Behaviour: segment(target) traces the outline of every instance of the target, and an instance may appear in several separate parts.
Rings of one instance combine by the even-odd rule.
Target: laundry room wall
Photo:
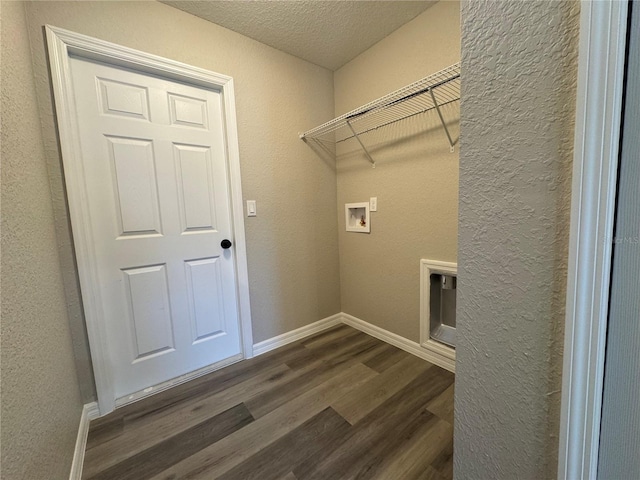
[[[361,137],[376,162],[376,169],[372,168],[356,141],[352,139],[337,146],[337,170],[341,292],[342,308],[344,312],[413,341],[419,341],[420,322],[420,258],[455,262],[457,249],[458,187],[458,147],[450,154],[448,141],[435,110],[397,123]],[[442,0],[335,72],[335,114],[340,115],[460,61],[460,3]],[[370,197],[377,197],[378,210],[371,213],[371,234],[345,232],[345,203],[369,201]],[[443,113],[455,139],[459,134],[459,101],[443,107]]]
[[[79,377],[85,402],[95,397],[85,325],[71,237],[47,66],[43,27],[48,24],[232,76],[235,84],[242,183],[244,198],[257,200],[256,218],[245,218],[254,344],[340,312],[335,166],[333,162],[320,160],[298,137],[298,133],[333,117],[333,72],[158,2],[59,2],[29,2],[27,14],[39,108],[56,223],[56,230]]]

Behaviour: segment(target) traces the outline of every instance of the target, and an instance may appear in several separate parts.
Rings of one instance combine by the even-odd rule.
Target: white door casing
[[[607,326],[616,192],[626,47],[628,1],[583,1],[580,10],[580,38],[574,147],[570,235],[563,359],[562,396],[559,443],[558,480],[595,480],[597,476]]]
[[[161,384],[220,361],[252,355],[248,289],[232,79],[223,76],[48,26],[47,34],[72,224],[101,415],[115,408],[115,400],[142,389]],[[225,238],[233,240],[233,248],[224,251],[219,244]]]

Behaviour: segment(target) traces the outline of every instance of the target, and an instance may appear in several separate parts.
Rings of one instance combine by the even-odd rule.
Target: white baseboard
[[[258,343],[253,345],[253,355],[257,356],[272,350],[309,336],[341,323],[342,313],[336,314],[300,328],[277,336]]]
[[[346,313],[341,314],[343,323],[399,348],[445,369],[455,373],[455,360],[426,349],[418,343],[386,330]]]
[[[446,351],[439,353],[438,349],[428,349],[415,342],[393,333],[346,313],[339,313],[308,325],[258,343],[253,346],[253,354],[256,356],[304,338],[341,323],[348,325],[436,365],[455,373],[455,355],[452,359],[450,352]]]
[[[90,421],[99,417],[99,411],[97,402],[93,402],[84,405],[82,410],[75,447],[73,459],[70,473],[69,480],[81,480],[83,463],[89,428]]]

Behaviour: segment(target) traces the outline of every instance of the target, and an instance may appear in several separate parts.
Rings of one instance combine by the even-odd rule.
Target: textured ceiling
[[[269,0],[249,1],[220,1],[160,0],[164,3],[227,28],[308,61],[332,70],[337,69],[421,13],[436,2],[432,1],[347,1],[306,0],[286,1]]]

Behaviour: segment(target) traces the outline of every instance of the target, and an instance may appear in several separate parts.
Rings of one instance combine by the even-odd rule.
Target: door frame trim
[[[62,156],[70,217],[73,225],[73,236],[85,316],[95,379],[100,414],[104,415],[115,408],[115,393],[112,370],[109,363],[105,329],[102,320],[104,316],[99,288],[97,264],[87,205],[88,193],[85,186],[81,157],[80,138],[73,92],[69,56],[73,56],[102,62],[218,91],[222,94],[230,192],[231,217],[236,261],[235,265],[240,333],[244,358],[253,357],[253,344],[248,269],[247,263],[237,126],[233,78],[196,67],[52,26],[46,24],[45,28],[61,152]]]
[[[580,17],[580,36],[577,91],[569,256],[567,283],[564,353],[558,471],[558,480],[596,480],[597,472],[610,281],[611,262],[621,121],[628,5],[626,1],[582,1]]]

